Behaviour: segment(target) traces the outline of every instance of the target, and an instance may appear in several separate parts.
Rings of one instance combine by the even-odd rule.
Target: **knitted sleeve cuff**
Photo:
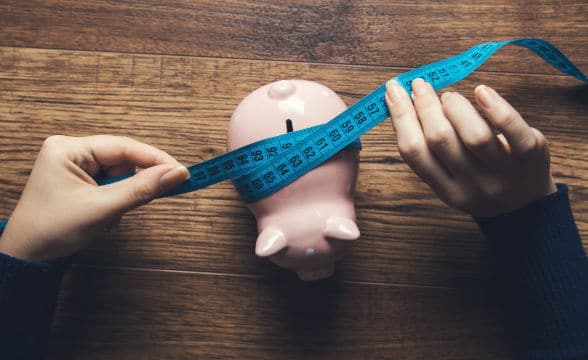
[[[577,234],[577,230],[569,203],[567,186],[563,184],[557,184],[557,191],[531,203],[524,207],[509,213],[487,218],[475,218],[481,230],[499,257],[512,257],[517,258],[521,255],[528,256],[534,250],[546,245],[546,242],[557,240],[558,247],[565,246],[569,252],[585,258],[584,250]]]
[[[525,359],[588,359],[588,284],[588,263],[571,210],[566,186],[558,183],[556,192],[511,213],[489,218],[479,218],[475,219],[496,254],[497,270],[502,288],[505,308],[515,344]]]
[[[0,358],[23,358],[32,359],[41,358],[45,350],[48,335],[62,277],[66,267],[67,262],[43,263],[30,262],[0,253],[0,337],[2,344],[0,348]]]

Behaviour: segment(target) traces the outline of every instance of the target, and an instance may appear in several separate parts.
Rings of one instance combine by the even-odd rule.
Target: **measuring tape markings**
[[[271,159],[285,152],[293,146],[307,138],[318,126],[316,126],[289,133],[288,133],[258,141],[202,162],[188,166],[190,174],[190,178],[160,197],[167,197],[201,189],[222,181],[236,178],[255,169],[264,164],[271,162]],[[107,185],[130,177],[134,174],[125,174],[120,176],[101,180],[98,181],[99,185]],[[361,142],[357,139],[344,147],[347,149],[361,149]]]
[[[387,87],[383,84],[330,121],[320,126],[305,139],[270,163],[262,166],[235,179],[234,183],[238,191],[246,202],[255,202],[274,193],[322,163],[353,141],[390,116],[384,98]],[[438,90],[456,83],[469,75],[499,49],[510,43],[529,48],[561,71],[577,78],[582,81],[588,82],[587,78],[558,50],[548,42],[538,39],[518,39],[496,42],[488,42],[477,45],[456,56],[438,61],[401,74],[395,78],[407,92],[411,93],[411,81],[417,78],[422,78]],[[333,145],[318,149],[317,139],[329,139]],[[285,168],[289,171],[278,171]]]
[[[227,179],[235,179],[234,183],[238,191],[246,202],[254,202],[270,195],[291,183],[325,161],[350,144],[354,144],[353,148],[358,148],[357,139],[372,128],[390,116],[384,100],[385,83],[327,123],[299,131],[259,141],[202,163],[189,166],[191,179],[163,196],[169,196],[200,189]],[[540,39],[520,39],[497,42],[491,42],[479,44],[456,56],[423,66],[400,75],[396,78],[407,92],[411,92],[411,81],[419,77],[430,83],[438,90],[458,82],[466,77],[489,58],[492,54],[505,45],[511,43],[529,48],[561,71],[585,81],[585,76],[560,52],[550,44]],[[236,163],[239,167],[231,167]]]
[[[233,180],[235,187],[246,202],[254,202],[273,194],[329,159],[343,149],[361,149],[359,137],[389,117],[388,109],[385,103],[386,84],[383,84],[331,120],[324,124],[258,141],[197,164],[189,165],[190,178],[161,197],[172,196],[201,189],[224,180]],[[564,55],[554,46],[543,39],[525,38],[519,39],[482,43],[472,47],[461,54],[413,69],[394,77],[407,92],[411,94],[411,81],[417,78],[421,78],[430,83],[436,91],[460,81],[469,75],[498,50],[509,43],[528,48],[560,71],[588,83],[588,78]],[[99,180],[98,185],[107,185],[129,177],[134,174],[128,174],[122,176]],[[6,219],[0,222],[0,232],[6,226]]]
[[[190,179],[162,196],[170,196],[201,189],[224,180],[233,179],[235,187],[246,202],[255,202],[276,192],[324,162],[346,147],[359,148],[358,138],[390,116],[384,98],[386,90],[384,83],[375,90],[325,124],[259,141],[200,163],[189,166]],[[395,79],[410,93],[412,80],[422,78],[438,90],[458,82],[470,74],[498,50],[509,43],[529,48],[557,69],[587,83],[588,80],[559,50],[549,43],[540,39],[516,39],[496,42],[481,43],[455,56],[422,66],[397,76]],[[114,182],[130,176],[126,175],[100,182],[101,185]]]

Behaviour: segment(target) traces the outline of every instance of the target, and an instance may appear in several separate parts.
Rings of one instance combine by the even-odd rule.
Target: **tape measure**
[[[389,117],[389,112],[385,103],[386,84],[382,84],[375,90],[354,104],[345,111],[325,124],[319,126],[302,141],[297,143],[293,148],[268,163],[238,177],[234,181],[235,186],[246,202],[255,202],[274,193],[322,163],[353,141]],[[458,55],[414,69],[400,75],[395,78],[410,95],[412,79],[421,78],[432,84],[434,90],[439,90],[465,78],[488,59],[491,55],[504,46],[510,43],[529,48],[559,70],[587,83],[588,78],[577,69],[559,50],[549,43],[540,39],[517,39],[497,42],[488,42],[477,45]]]
[[[340,151],[349,146],[359,148],[358,138],[390,116],[384,99],[386,88],[383,84],[330,121],[318,126],[266,139],[229,152],[201,163],[188,166],[191,178],[163,196],[168,196],[198,190],[223,180],[232,179],[237,190],[246,202],[254,202],[273,194],[324,162]],[[464,79],[498,50],[509,43],[529,48],[557,69],[582,81],[588,82],[587,78],[556,48],[548,42],[540,39],[530,38],[481,43],[458,55],[420,67],[399,75],[395,78],[410,94],[412,80],[422,78],[438,90]],[[100,184],[111,183],[112,179]]]
[[[298,144],[307,139],[320,125],[258,141],[197,164],[189,166],[190,178],[160,197],[164,197],[176,195],[201,189],[225,180],[238,178],[243,175],[254,171],[261,166],[273,163],[273,159],[286,154]],[[134,174],[126,174],[121,176],[99,180],[98,185],[105,185],[122,180]],[[344,145],[342,149],[361,149],[361,142],[357,139]]]
[[[190,178],[161,197],[172,196],[201,189],[224,180],[233,180],[235,187],[246,202],[254,202],[273,194],[321,164],[343,149],[350,148],[361,148],[359,137],[390,116],[384,99],[386,88],[384,83],[333,119],[324,124],[262,140],[188,167]],[[564,55],[554,46],[545,40],[530,38],[480,43],[458,55],[419,67],[399,75],[395,78],[406,91],[410,94],[412,80],[422,78],[431,84],[436,91],[460,81],[469,75],[498,50],[509,43],[528,48],[560,71],[588,83],[588,78]],[[106,185],[130,177],[133,173],[121,176],[98,181],[98,185]],[[0,221],[0,231],[6,225]]]

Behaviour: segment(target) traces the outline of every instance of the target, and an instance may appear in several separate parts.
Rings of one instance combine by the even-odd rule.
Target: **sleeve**
[[[588,263],[571,210],[566,185],[558,184],[558,191],[511,213],[490,218],[475,218],[478,224],[496,254],[498,274],[509,330],[521,359],[546,360],[555,360],[588,359]]]
[[[0,253],[0,359],[42,359],[46,350],[47,341],[60,284],[66,266],[65,262],[45,263],[31,262],[19,259]],[[4,228],[0,226],[0,234]]]

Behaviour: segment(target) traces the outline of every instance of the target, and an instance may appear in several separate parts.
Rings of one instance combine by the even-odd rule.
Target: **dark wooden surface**
[[[254,255],[255,222],[228,182],[195,193],[160,200],[128,214],[118,229],[77,256],[64,282],[51,338],[50,359],[209,359],[213,358],[266,359],[510,359],[508,339],[500,325],[490,251],[468,216],[445,208],[401,161],[389,121],[365,135],[356,199],[361,237],[352,255],[339,264],[335,279],[308,285]],[[349,105],[389,78],[412,67],[463,51],[477,42],[524,36],[542,37],[553,42],[587,73],[588,69],[588,6],[581,1],[558,4],[522,1],[461,3],[365,1],[316,2],[166,1],[0,1],[0,161],[4,166],[0,177],[1,217],[7,217],[13,209],[43,139],[50,134],[84,135],[102,133],[127,135],[160,147],[188,165],[224,152],[228,120],[237,103],[249,92],[267,82],[285,78],[302,78],[321,82],[337,91]],[[588,245],[588,143],[588,88],[546,66],[528,51],[505,47],[472,76],[454,87],[469,96],[475,85],[485,83],[504,93],[532,125],[542,130],[550,140],[554,175],[558,181],[570,184],[574,213],[584,241]]]

